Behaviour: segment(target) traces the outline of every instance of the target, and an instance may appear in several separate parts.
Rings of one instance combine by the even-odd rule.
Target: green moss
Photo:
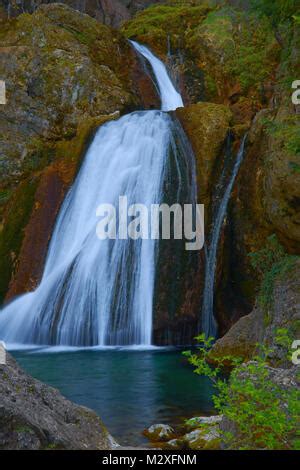
[[[182,5],[155,5],[150,7],[136,15],[136,17],[123,25],[123,31],[127,37],[133,38],[137,38],[152,45],[156,43],[161,48],[161,52],[166,52],[167,44],[167,38],[169,37],[173,45],[177,47],[177,41],[179,37],[183,38],[186,33],[196,27],[205,17],[208,12],[211,8],[205,4],[200,6]]]
[[[45,448],[45,449],[52,450],[58,449],[61,447],[57,444],[55,443],[49,443]]]
[[[216,82],[212,76],[207,73],[205,76],[205,87],[206,93],[208,97],[214,96],[217,94],[218,90],[218,88]]]
[[[34,198],[38,182],[38,178],[34,176],[23,182],[14,195],[4,219],[4,223],[0,235],[0,301],[4,299],[14,268],[14,262],[19,254],[24,234],[24,229],[29,219],[32,208],[34,202]]]
[[[33,434],[34,432],[30,427],[26,426],[25,426],[20,425],[16,427],[15,430],[18,433],[26,433]]]
[[[53,145],[51,146],[45,142],[39,139],[32,139],[30,143],[31,150],[27,154],[23,165],[24,173],[31,173],[34,171],[40,170],[44,168],[54,160],[55,156],[55,149]]]
[[[258,270],[261,276],[261,283],[258,295],[258,301],[265,314],[264,321],[267,325],[270,323],[270,316],[274,301],[274,291],[275,281],[281,278],[291,271],[299,257],[294,255],[290,255],[284,251],[284,249],[277,239],[276,235],[272,235],[267,238],[265,246],[257,252],[249,255],[251,258],[251,263],[254,269]]]
[[[297,115],[284,116],[281,120],[276,120],[268,118],[263,119],[262,122],[266,129],[266,133],[274,138],[282,141],[284,149],[290,154],[293,155],[300,156],[300,117]],[[297,163],[300,163],[300,162],[295,162],[295,169],[297,172]],[[294,169],[292,163],[290,168]]]
[[[2,205],[6,204],[9,199],[11,195],[11,190],[7,189],[5,189],[0,191],[0,205]]]
[[[214,67],[222,67],[222,72],[238,81],[240,84],[243,92],[247,92],[250,87],[259,88],[264,80],[270,75],[274,68],[274,64],[278,59],[279,48],[274,37],[274,34],[269,23],[266,19],[259,19],[252,15],[247,15],[243,12],[227,7],[210,12],[205,20],[190,35],[188,43],[195,52],[201,56],[201,47],[208,44],[212,51],[211,63],[215,62]]]

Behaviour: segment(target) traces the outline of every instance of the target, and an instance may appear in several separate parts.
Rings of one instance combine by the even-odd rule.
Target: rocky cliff
[[[89,15],[99,21],[109,26],[118,27],[125,20],[127,20],[138,11],[150,5],[150,4],[159,3],[160,0],[153,1],[145,0],[64,0],[58,1],[38,0],[32,1],[34,0],[0,0],[0,6],[2,9],[2,14],[3,18],[12,18],[24,13],[33,13],[41,4],[58,3],[64,4],[78,11]]]
[[[63,397],[57,390],[34,379],[25,373],[11,356],[7,353],[7,364],[0,366],[0,393],[1,397],[0,408],[0,449],[12,449],[16,450],[23,449],[41,450],[60,449],[69,449],[94,450],[115,448],[117,444],[108,432],[100,419],[92,410],[72,403]]]

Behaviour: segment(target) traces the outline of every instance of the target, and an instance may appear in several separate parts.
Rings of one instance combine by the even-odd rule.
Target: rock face
[[[109,26],[118,27],[123,21],[128,19],[139,10],[144,8],[153,3],[159,3],[160,0],[153,1],[145,0],[91,0],[67,0],[53,1],[49,2],[48,0],[22,0],[22,2],[14,0],[0,0],[0,8],[2,5],[2,13],[5,18],[11,18],[19,15],[25,12],[28,13],[33,13],[41,4],[56,3],[66,4],[74,9],[86,14]]]
[[[289,253],[300,254],[299,209],[299,197],[300,177],[297,171],[297,156],[294,151],[288,149],[290,138],[292,146],[294,138],[296,144],[296,133],[300,123],[296,110],[283,102],[278,110],[269,110],[261,111],[257,116],[249,134],[249,145],[237,184],[236,196],[232,210],[233,224],[232,226],[236,249],[236,255],[233,260],[238,280],[239,273],[243,273],[238,282],[243,295],[253,297],[255,285],[255,274],[251,268],[248,253],[255,252],[260,249],[269,235],[275,233],[282,244]],[[280,137],[280,128],[282,133]]]
[[[79,124],[93,118],[130,108],[137,104],[131,91],[134,87],[129,77],[133,55],[130,47],[123,38],[107,27],[98,23],[93,19],[63,5],[50,4],[41,6],[33,15],[22,15],[10,22],[4,22],[1,32],[0,44],[1,50],[0,75],[6,83],[7,93],[7,105],[2,108],[1,117],[1,127],[3,134],[1,142],[1,178],[7,185],[10,178],[13,182],[22,174],[41,167],[43,163],[51,161],[54,150],[49,144],[62,140],[71,141],[76,136]]]
[[[56,390],[32,378],[22,371],[13,358],[7,354],[7,365],[0,365],[0,393],[1,397],[0,410],[0,449],[12,449],[16,450],[23,449],[76,449],[89,450],[110,449],[116,447],[116,443],[107,431],[99,417],[90,409],[76,405],[67,400]]]
[[[0,233],[0,270],[1,274],[0,297],[8,299],[35,287],[39,279],[54,221],[66,191],[72,182],[89,139],[95,129],[108,120],[118,117],[121,113],[152,104],[154,99],[153,85],[144,73],[135,54],[127,42],[120,34],[90,17],[61,4],[41,5],[32,15],[24,14],[10,21],[4,21],[1,26],[0,43],[0,76],[6,83],[8,104],[1,107],[0,124],[2,133],[0,141],[0,214],[3,218]],[[153,98],[141,101],[139,81],[143,83],[143,91]]]
[[[286,349],[281,345],[276,343],[276,337],[279,329],[286,329],[292,339],[298,338],[300,334],[300,292],[299,288],[300,268],[300,260],[297,260],[289,272],[286,272],[275,281],[274,290],[274,300],[272,309],[265,311],[261,306],[257,305],[250,314],[239,319],[225,335],[215,343],[210,354],[212,360],[226,356],[241,358],[246,361],[252,358],[257,348],[257,344],[264,344],[275,350],[272,354],[272,361],[277,365],[290,366],[290,360],[287,364]]]
[[[211,430],[206,430],[197,429],[188,433],[183,436],[183,439],[189,449],[194,450],[216,450],[220,448],[219,439],[220,441],[220,432],[215,425]]]
[[[206,215],[211,201],[212,190],[214,181],[214,172],[216,165],[221,165],[224,157],[224,152],[222,155],[222,149],[229,131],[232,117],[229,107],[212,103],[201,102],[175,110],[176,114],[180,121],[192,145],[194,151],[196,163],[198,195],[198,203],[206,205]]]
[[[216,415],[215,416],[201,417],[195,417],[188,420],[185,423],[186,428],[191,431],[187,433],[182,437],[183,441],[187,447],[193,450],[203,449],[206,450],[216,450],[220,449],[220,424],[224,416]]]

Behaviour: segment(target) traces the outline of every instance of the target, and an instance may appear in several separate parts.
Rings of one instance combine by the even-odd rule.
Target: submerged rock
[[[154,424],[144,431],[144,435],[150,440],[154,442],[163,442],[168,441],[175,437],[175,433],[174,429],[170,426],[165,424]]]
[[[1,398],[0,409],[0,449],[20,450],[25,449],[38,449],[42,450],[51,449],[93,449],[97,450],[115,448],[117,444],[108,432],[99,417],[91,410],[85,407],[74,404],[62,396],[57,390],[34,379],[25,373],[11,356],[7,353],[7,365],[0,365],[0,394]]]

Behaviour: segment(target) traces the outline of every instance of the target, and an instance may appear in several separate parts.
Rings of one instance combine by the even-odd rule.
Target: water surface
[[[196,376],[179,350],[168,350],[155,349],[146,351],[128,350],[98,350],[63,352],[47,352],[39,353],[31,351],[12,352],[22,367],[35,377],[59,389],[63,395],[75,402],[89,407],[96,411],[103,420],[111,434],[123,445],[139,445],[147,442],[141,433],[143,429],[155,423],[179,424],[183,418],[201,414],[208,414],[213,412],[211,399],[212,387],[207,378]]]

